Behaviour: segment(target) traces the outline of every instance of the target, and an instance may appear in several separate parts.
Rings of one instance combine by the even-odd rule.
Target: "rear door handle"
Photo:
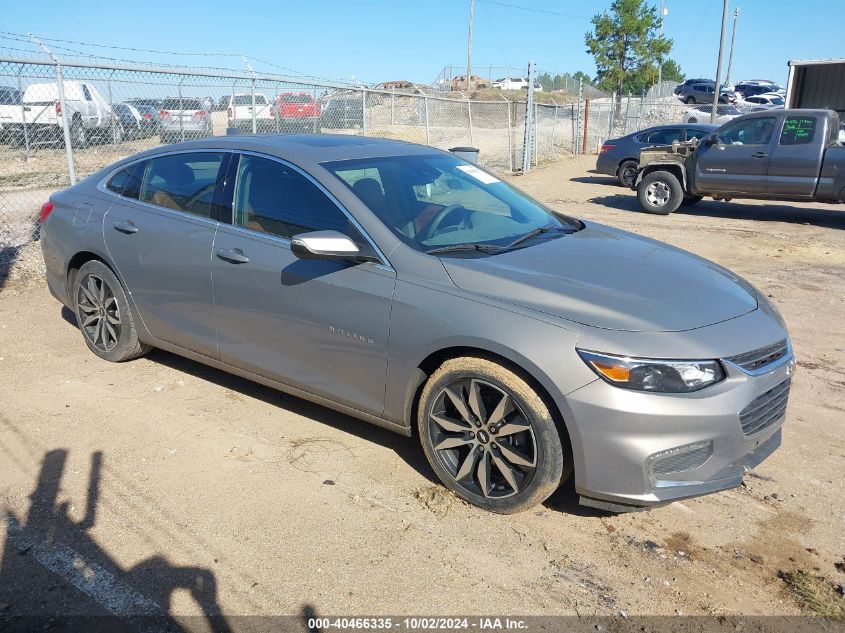
[[[127,234],[133,234],[139,232],[139,228],[135,226],[133,222],[129,221],[119,221],[114,224],[114,229],[120,232]]]
[[[249,258],[243,254],[243,253],[240,249],[234,248],[236,249],[222,249],[218,251],[217,256],[221,259],[230,263],[240,264],[250,262]]]
[[[762,158],[766,158],[770,155],[764,152],[757,152],[753,154],[750,157],[759,159]]]

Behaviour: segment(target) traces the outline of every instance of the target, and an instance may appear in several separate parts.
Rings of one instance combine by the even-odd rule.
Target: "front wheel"
[[[134,317],[122,286],[112,271],[101,261],[93,260],[84,264],[77,273],[74,281],[73,292],[76,319],[85,341],[91,351],[99,357],[112,362],[121,362],[143,355],[151,348],[138,340]]]
[[[88,137],[87,132],[84,127],[81,120],[75,116],[72,120],[69,132],[70,139],[72,147],[81,149],[87,147],[88,143]]]
[[[637,187],[637,196],[642,209],[649,213],[667,215],[675,211],[682,203],[684,196],[683,188],[677,177],[670,172],[658,170],[644,176]]]
[[[424,453],[439,479],[459,496],[477,506],[499,513],[508,514],[526,510],[548,498],[558,487],[570,469],[566,468],[561,438],[548,407],[528,383],[515,373],[490,360],[474,357],[464,357],[446,361],[429,379],[421,394],[418,411],[418,428]]]

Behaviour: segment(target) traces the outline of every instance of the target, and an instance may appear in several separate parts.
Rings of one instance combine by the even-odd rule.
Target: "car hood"
[[[757,296],[752,286],[729,271],[707,260],[663,243],[605,226],[590,223],[581,231],[524,248],[491,256],[467,258],[443,257],[442,261],[453,282],[464,290],[522,306],[578,323],[606,329],[636,331],[680,331],[702,327],[737,317],[757,309]]]

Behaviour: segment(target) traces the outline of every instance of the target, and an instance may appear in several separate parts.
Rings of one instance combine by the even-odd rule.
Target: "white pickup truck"
[[[242,131],[251,132],[253,123],[253,98],[251,93],[241,93],[227,96],[223,103],[227,110],[228,126]],[[273,106],[263,94],[257,92],[254,97],[254,103],[256,131],[260,132],[273,131],[276,126],[276,114]]]
[[[34,83],[25,88],[22,100],[23,107],[18,106],[5,108],[1,114],[3,133],[13,145],[22,146],[25,140],[32,146],[63,143],[63,130],[68,121],[72,147],[86,147],[93,139],[102,140],[114,138],[115,142],[122,140],[122,129],[108,103],[91,83],[75,81],[64,81],[64,112],[59,97],[58,85],[54,83]]]

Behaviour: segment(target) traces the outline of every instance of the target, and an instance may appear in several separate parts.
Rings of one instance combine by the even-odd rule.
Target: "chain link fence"
[[[249,72],[110,64],[93,61],[64,61],[0,56],[0,289],[9,277],[37,274],[43,266],[37,241],[39,208],[55,192],[115,161],[162,144],[226,134],[230,127],[244,133],[331,133],[387,137],[446,149],[467,145],[479,148],[481,164],[500,173],[522,169],[526,149],[530,158],[527,167],[574,153],[595,153],[606,139],[654,125],[698,117],[704,123],[710,114],[695,110],[708,107],[682,104],[674,97],[589,97],[580,83],[570,104],[529,102],[527,91],[525,100],[472,99],[461,93],[427,93],[417,87],[373,89]],[[526,119],[534,124],[526,131]]]

